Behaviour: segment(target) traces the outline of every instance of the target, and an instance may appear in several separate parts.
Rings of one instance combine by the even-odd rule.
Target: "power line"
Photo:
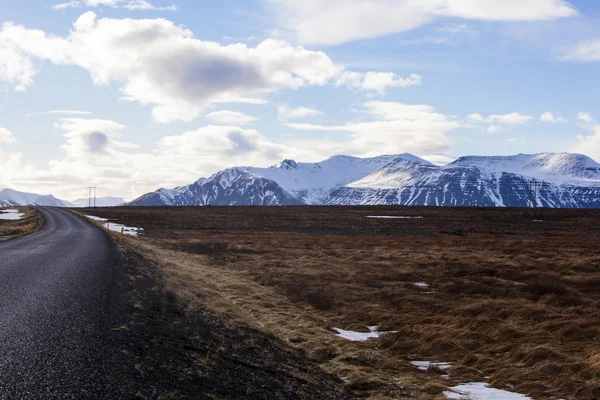
[[[95,209],[96,205],[97,187],[88,187],[88,207],[94,207]]]

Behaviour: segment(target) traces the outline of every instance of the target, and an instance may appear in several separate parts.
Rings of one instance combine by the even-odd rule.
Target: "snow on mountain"
[[[95,203],[97,207],[114,207],[119,206],[125,203],[124,199],[120,197],[100,197],[95,199]],[[70,202],[72,207],[81,208],[88,207],[89,203],[89,198],[81,198]]]
[[[304,204],[355,205],[393,204],[451,206],[529,206],[533,204],[542,207],[600,207],[600,164],[583,155],[543,153],[539,154],[494,157],[474,156],[462,157],[444,167],[436,166],[411,154],[389,155],[363,159],[349,156],[336,156],[317,163],[298,163],[290,159],[269,168],[235,167],[219,172],[208,178],[203,178],[191,185],[172,189],[162,189],[145,195],[129,204],[150,206],[165,205],[281,205]]]
[[[45,206],[62,207],[69,206],[68,202],[58,199],[51,195],[43,195],[21,192],[8,188],[0,191],[0,207],[5,207],[25,205],[34,205]]]
[[[277,182],[284,190],[292,194],[307,204],[319,204],[325,201],[331,191],[360,179],[390,163],[407,163],[419,165],[433,165],[429,162],[409,154],[402,154],[397,156],[389,155],[363,159],[347,156],[335,156],[318,163],[297,163],[292,160],[284,160],[281,164],[268,168],[248,168],[249,172]]]

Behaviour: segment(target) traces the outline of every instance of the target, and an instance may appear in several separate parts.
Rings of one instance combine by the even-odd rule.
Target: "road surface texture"
[[[30,235],[0,244],[0,399],[159,399],[313,398],[342,399],[351,397],[338,382],[271,337],[231,324],[208,312],[202,311],[186,316],[174,298],[160,288],[160,268],[148,265],[139,255],[120,252],[113,242],[102,230],[75,214],[56,208],[38,208],[46,223],[41,230]]]

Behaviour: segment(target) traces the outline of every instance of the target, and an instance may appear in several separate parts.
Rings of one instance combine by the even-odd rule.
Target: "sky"
[[[270,166],[289,158],[301,162],[316,162],[338,154],[366,157],[409,152],[441,165],[464,155],[509,155],[521,153],[570,152],[585,154],[600,162],[600,2],[593,0],[263,0],[30,0],[26,1],[0,0],[0,187],[53,195],[68,200],[87,196],[87,186],[98,186],[98,196],[121,196],[129,201],[147,192],[187,184],[234,165]]]

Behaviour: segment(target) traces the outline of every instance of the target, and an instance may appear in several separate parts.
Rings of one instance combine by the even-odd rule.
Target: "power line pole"
[[[88,206],[89,208],[93,206],[95,209],[96,205],[97,187],[88,187]]]

